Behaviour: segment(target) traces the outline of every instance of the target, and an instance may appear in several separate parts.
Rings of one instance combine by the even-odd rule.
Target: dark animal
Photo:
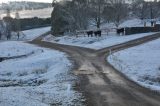
[[[119,34],[120,36],[120,34],[124,35],[124,33],[125,29],[123,28],[119,28],[121,29],[117,29],[117,34]]]
[[[2,58],[0,58],[0,62],[4,61],[4,59]]]
[[[18,36],[17,40],[19,40],[20,36],[20,34],[21,33],[17,32],[17,36]]]
[[[7,35],[7,40],[10,40],[11,38],[11,36],[9,35]]]
[[[93,37],[93,31],[88,31],[86,32],[88,36],[89,38],[90,36]]]
[[[95,31],[94,34],[97,38],[97,36],[100,37],[101,37],[101,30],[97,30],[99,31]]]

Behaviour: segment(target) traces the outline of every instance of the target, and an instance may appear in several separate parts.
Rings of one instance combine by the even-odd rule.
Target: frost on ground
[[[15,40],[23,41],[27,41],[25,40],[30,41],[36,38],[49,31],[50,31],[50,28],[52,27],[41,27],[43,28],[38,28],[27,30],[20,32],[20,35],[19,40],[17,34],[18,33],[12,32],[11,40],[13,41],[14,40],[17,41]],[[6,36],[3,35],[2,37],[2,41],[1,39],[0,42],[5,41],[7,40]]]
[[[72,75],[70,71],[72,66],[70,61],[68,60],[66,55],[65,54],[58,51],[55,51],[38,47],[28,44],[12,41],[8,42],[1,42],[0,45],[0,57],[9,56],[14,56],[18,55],[27,54],[31,52],[33,52],[34,53],[26,57],[11,59],[0,62],[0,106],[53,106],[59,106],[63,105],[68,106],[75,105],[81,105],[84,100],[82,94],[78,92],[73,89],[76,79],[76,77]]]
[[[7,57],[18,56],[28,54],[30,54],[31,52],[35,52],[39,50],[43,50],[39,48],[38,50],[38,48],[36,49],[32,47],[31,48],[27,48],[29,47],[25,45],[28,45],[24,43],[14,42],[15,41],[11,42],[13,41],[7,42],[6,41],[1,43],[0,44],[0,57]]]
[[[44,27],[40,28],[37,28],[29,30],[24,31],[22,32],[26,35],[25,38],[27,40],[32,40],[41,35],[51,30],[49,29],[52,27]]]
[[[125,74],[128,77],[141,85],[151,89],[160,91],[160,39],[153,41],[139,46],[130,48],[119,52],[115,53],[108,57],[108,61],[117,69],[121,72]]]
[[[111,33],[108,35],[104,34],[103,36],[99,38],[97,37],[86,37],[82,36],[77,38],[78,37],[72,36],[68,36],[58,37],[54,37],[51,35],[49,35],[43,39],[46,41],[62,44],[77,46],[89,48],[94,49],[100,49],[111,46],[118,44],[119,44],[132,40],[146,36],[152,35],[155,33],[149,33],[137,34],[125,36],[119,36],[115,34],[117,33]]]

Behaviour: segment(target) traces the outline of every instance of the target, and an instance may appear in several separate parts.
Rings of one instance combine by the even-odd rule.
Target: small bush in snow
[[[26,72],[22,72],[24,73],[19,73],[18,76],[25,76],[29,74]]]
[[[34,74],[43,74],[47,72],[47,68],[43,69],[36,69],[31,72]]]

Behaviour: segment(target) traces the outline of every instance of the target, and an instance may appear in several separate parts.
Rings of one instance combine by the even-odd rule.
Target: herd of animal
[[[92,31],[86,31],[86,32],[88,36],[89,37],[93,37],[93,36],[97,37],[101,37],[102,35],[102,31],[100,30],[94,31],[90,30]],[[124,35],[125,33],[125,28],[118,28],[120,29],[116,29],[118,35]]]
[[[88,31],[86,32],[89,38],[91,36],[92,38],[94,34],[96,38],[97,37],[101,37],[102,33],[102,31],[100,30],[96,31]]]

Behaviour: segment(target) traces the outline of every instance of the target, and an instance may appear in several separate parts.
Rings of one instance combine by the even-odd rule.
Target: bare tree
[[[108,0],[91,0],[89,3],[89,9],[91,21],[93,20],[93,22],[95,22],[97,28],[99,29],[102,22],[102,14],[104,7],[107,3]]]
[[[76,27],[73,29],[77,30],[80,30],[87,29],[88,23],[88,10],[87,1],[85,0],[73,0],[70,4],[69,6],[68,4],[68,11],[69,11],[71,16],[72,16],[75,21],[74,26]]]
[[[20,34],[20,18],[18,10],[15,14],[15,30],[17,34],[17,38],[18,37],[17,39],[19,40]]]
[[[3,18],[4,23],[3,24],[4,29],[5,27],[5,31],[4,31],[7,38],[7,40],[11,39],[11,34],[12,28],[13,20],[10,16],[10,9],[8,8],[7,7],[6,12],[7,13],[6,17]]]
[[[11,24],[8,22],[4,21],[4,26],[5,30],[4,33],[6,36],[7,40],[10,40],[11,38]]]
[[[128,15],[128,5],[124,3],[123,2],[118,0],[114,1],[110,0],[110,1],[109,5],[105,6],[103,13],[104,17],[107,17],[107,19],[115,23],[116,27],[118,27],[122,21],[124,21]]]
[[[136,2],[135,2],[132,7],[132,11],[134,15],[143,20],[144,19],[151,19],[151,25],[152,27],[153,25],[153,21],[152,20],[158,18],[160,14],[159,10],[158,12],[160,6],[157,6],[160,4],[155,1],[154,2],[152,1],[146,1],[140,0]]]
[[[153,1],[149,2],[148,3],[149,7],[148,5],[150,12],[149,16],[150,15],[151,22],[151,26],[153,26],[155,22],[155,20],[153,19],[159,18],[159,13],[157,11],[159,10],[158,6],[157,1],[151,2]]]
[[[149,9],[148,11],[149,6],[148,8],[148,3],[143,0],[138,0],[140,1],[136,1],[132,6],[132,13],[137,17],[143,20],[144,19],[148,18],[148,13]]]

